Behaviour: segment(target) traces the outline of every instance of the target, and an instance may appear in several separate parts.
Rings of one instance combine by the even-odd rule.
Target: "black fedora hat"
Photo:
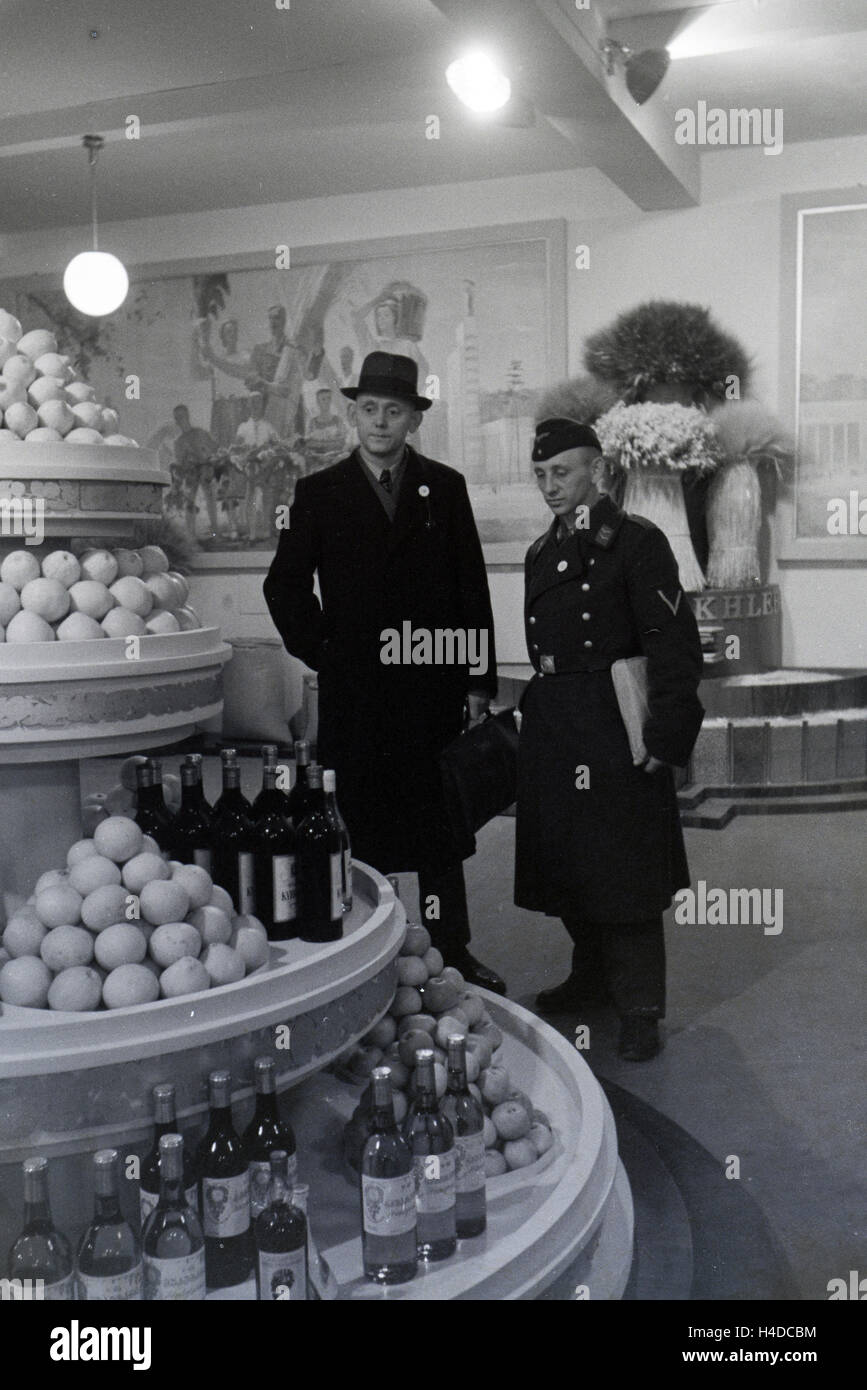
[[[432,400],[417,394],[417,384],[418,368],[413,359],[406,356],[379,351],[374,351],[366,356],[362,364],[357,387],[341,388],[342,394],[354,402],[360,393],[405,400],[413,404],[416,409],[424,412],[433,404]]]

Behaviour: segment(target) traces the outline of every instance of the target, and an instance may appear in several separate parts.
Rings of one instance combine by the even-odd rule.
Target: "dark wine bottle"
[[[141,1226],[143,1231],[148,1216],[157,1204],[160,1191],[160,1141],[163,1135],[177,1132],[175,1086],[169,1083],[161,1083],[153,1088],[155,1112],[155,1128],[153,1145],[143,1160],[141,1166],[139,1191]],[[185,1145],[183,1152],[183,1188],[187,1202],[196,1210],[198,1209],[198,1186],[194,1166]]]
[[[453,1034],[447,1038],[448,1077],[446,1094],[442,1102],[442,1112],[453,1128],[455,1148],[456,1235],[460,1239],[470,1238],[481,1234],[486,1229],[486,1191],[484,1129],[484,1111],[467,1087],[466,1046],[464,1034]]]
[[[80,1241],[77,1260],[78,1276],[78,1297],[83,1300],[122,1301],[143,1299],[143,1270],[141,1245],[138,1237],[121,1212],[118,1187],[118,1150],[106,1149],[94,1153],[94,1211],[93,1220]]]
[[[255,889],[256,911],[271,940],[285,940],[297,937],[296,834],[280,805],[267,801],[254,823],[255,849]],[[271,791],[282,800],[282,793],[276,789],[276,765],[266,765],[263,772],[264,786],[260,798]]]
[[[255,882],[255,833],[253,824],[248,814],[249,804],[240,792],[240,770],[238,762],[227,759],[223,761],[223,793],[214,809],[213,824],[213,876],[216,882],[228,892],[239,914],[255,914],[257,909]]]
[[[184,763],[195,768],[197,776],[197,786],[196,801],[209,823],[212,815],[212,808],[204,796],[203,779],[203,755],[198,753],[185,754]]]
[[[451,1124],[443,1115],[436,1094],[433,1049],[420,1049],[416,1054],[415,1082],[416,1092],[404,1123],[404,1136],[413,1154],[416,1192],[418,1254],[420,1259],[436,1261],[448,1258],[456,1249],[455,1203],[455,1159],[454,1136]]]
[[[326,768],[323,772],[323,787],[326,813],[334,826],[340,838],[342,858],[342,905],[344,913],[350,912],[352,905],[352,866],[350,841],[347,828],[339,809],[336,797],[336,772]]]
[[[182,799],[181,805],[172,825],[172,853],[174,858],[185,864],[196,864],[211,873],[213,860],[212,847],[212,832],[209,818],[203,808],[200,772],[195,764],[185,761],[181,767]]]
[[[278,1150],[285,1152],[288,1158],[290,1184],[294,1183],[297,1173],[296,1140],[290,1124],[281,1119],[278,1111],[275,1080],[275,1065],[272,1057],[259,1057],[254,1062],[256,1094],[255,1112],[243,1135],[244,1152],[248,1162],[250,1174],[251,1214],[254,1220],[267,1204],[271,1177],[270,1158],[273,1151]]]
[[[255,1220],[257,1298],[262,1301],[306,1301],[308,1297],[308,1250],[307,1221],[304,1211],[294,1204],[288,1170],[289,1159],[285,1151],[275,1149],[270,1156],[270,1179],[267,1203]]]
[[[324,796],[322,770],[313,764],[308,773],[310,794],[313,799],[312,808],[297,829],[296,854],[296,876],[298,896],[298,936],[305,941],[323,943],[341,939],[343,928],[343,849],[338,831],[326,812]]]
[[[311,765],[310,746],[307,740],[299,740],[294,743],[295,767],[295,781],[288,795],[289,815],[296,829],[307,814],[313,803],[309,794],[309,769]]]
[[[9,1253],[8,1272],[10,1279],[30,1282],[30,1297],[34,1300],[71,1300],[75,1298],[72,1253],[68,1239],[55,1226],[52,1218],[48,1193],[48,1160],[43,1157],[31,1157],[23,1161],[24,1185],[24,1220],[21,1232],[13,1244]]]
[[[416,1202],[412,1152],[399,1131],[395,1120],[390,1071],[387,1067],[373,1069],[371,1077],[373,1096],[373,1129],[364,1146],[361,1167],[362,1244],[364,1274],[368,1280],[384,1284],[407,1282],[415,1276],[418,1268]]]
[[[146,763],[136,766],[137,792],[137,807],[135,819],[142,831],[152,837],[163,851],[172,851],[172,816],[165,805],[161,783],[157,782],[153,761],[149,758]]]
[[[165,1134],[159,1140],[160,1193],[157,1205],[149,1214],[143,1234],[143,1256],[145,1297],[150,1301],[185,1301],[204,1300],[206,1292],[205,1246],[202,1226],[197,1211],[187,1202],[184,1190],[184,1142],[180,1134]]]
[[[253,819],[257,819],[267,810],[273,810],[285,816],[289,815],[288,806],[288,794],[278,786],[278,746],[273,744],[262,745],[263,775],[262,787],[252,804]],[[274,783],[265,778],[269,769],[274,770]]]
[[[225,781],[225,770],[227,765],[238,762],[237,750],[233,748],[225,748],[220,751],[220,756],[223,773],[223,790],[214,805],[211,813],[212,821],[219,817],[224,809]],[[248,799],[239,792],[240,804],[249,816],[251,809]],[[234,797],[232,802],[238,805],[238,797]]]
[[[209,1289],[240,1285],[250,1277],[253,1267],[253,1247],[250,1220],[250,1176],[242,1142],[233,1127],[230,1103],[230,1072],[214,1071],[209,1074],[210,1124],[198,1147],[197,1162],[204,1233],[207,1283]]]

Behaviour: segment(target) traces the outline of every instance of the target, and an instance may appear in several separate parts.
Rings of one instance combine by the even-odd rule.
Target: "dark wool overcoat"
[[[438,764],[439,753],[461,731],[465,698],[470,688],[496,693],[496,666],[492,614],[484,559],[463,475],[409,448],[394,520],[390,521],[355,453],[330,467],[299,480],[289,519],[263,587],[269,611],[288,651],[319,674],[318,762],[336,770],[338,802],[348,826],[354,856],[384,872],[435,870],[461,860],[447,827]],[[487,645],[487,671],[474,673],[466,664],[385,664],[382,659],[385,631],[395,630],[403,636],[405,622],[412,631],[482,631]],[[459,655],[446,641],[440,656]],[[313,591],[317,575],[321,601]]]
[[[630,516],[604,496],[590,509],[588,526],[557,544],[556,524],[530,548],[525,561],[525,628],[530,659],[537,672],[524,692],[519,752],[515,900],[519,906],[558,916],[569,915],[600,924],[642,921],[662,913],[678,888],[688,886],[689,877],[671,767],[649,774],[634,765],[609,670],[615,659],[644,654],[648,660],[650,715],[643,734],[648,753],[672,766],[686,765],[704,715],[697,694],[703,660],[695,617],[680,584],[676,562],[664,533],[644,518]]]

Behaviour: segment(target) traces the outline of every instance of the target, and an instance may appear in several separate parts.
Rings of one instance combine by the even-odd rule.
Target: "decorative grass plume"
[[[617,403],[617,394],[608,384],[588,375],[583,375],[561,381],[544,392],[539,398],[535,413],[536,422],[553,418],[565,418],[591,427],[598,418]]]
[[[740,396],[746,394],[751,370],[749,358],[739,342],[712,322],[709,310],[699,305],[653,299],[619,315],[612,324],[587,338],[585,346],[585,365],[592,374],[611,385],[626,402],[641,401],[654,385],[675,383],[689,388],[696,403],[725,399],[731,379],[736,377]]]

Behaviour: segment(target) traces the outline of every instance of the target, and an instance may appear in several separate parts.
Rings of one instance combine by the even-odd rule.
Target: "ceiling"
[[[674,112],[685,105],[782,107],[787,143],[866,133],[862,74],[867,70],[867,5],[864,0],[728,0],[699,6],[674,0],[597,0],[584,12],[571,0],[281,0],[222,0],[0,0],[0,234],[85,222],[89,219],[88,174],[80,136],[93,130],[107,137],[98,177],[101,222],[580,167],[598,167],[640,207],[679,207],[699,200],[698,152],[674,142]],[[500,120],[478,119],[460,107],[443,80],[443,69],[469,39],[492,42],[513,78],[517,98]],[[674,43],[689,55],[674,61],[656,95],[639,109],[625,91],[621,71],[607,78],[597,49],[606,33],[635,49]],[[425,121],[433,114],[440,119],[440,139],[425,138]],[[124,131],[131,115],[140,121],[140,139],[127,139]]]

